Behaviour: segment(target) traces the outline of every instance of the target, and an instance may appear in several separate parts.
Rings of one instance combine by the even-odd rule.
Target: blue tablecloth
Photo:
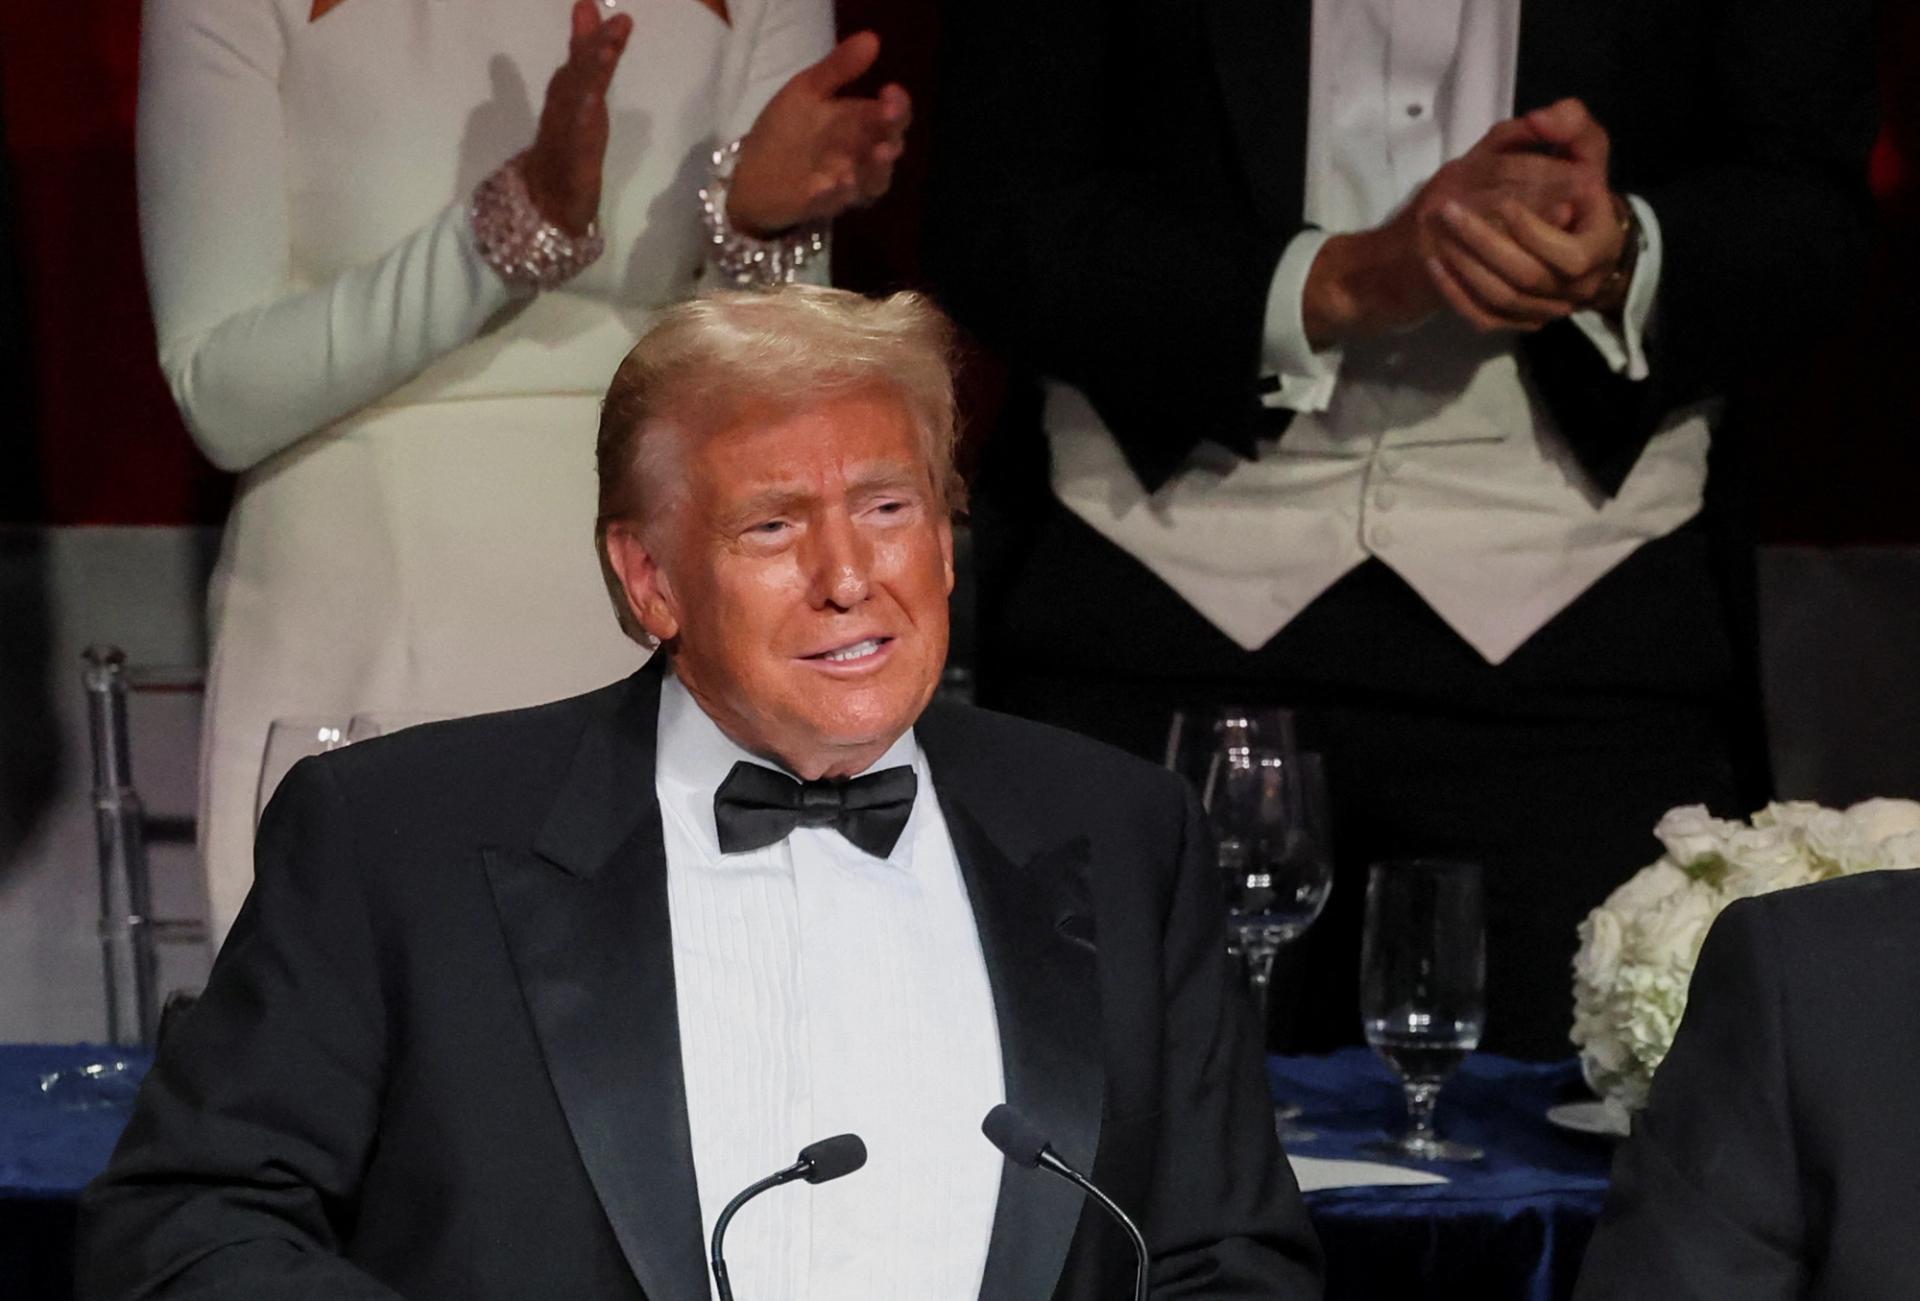
[[[1310,1193],[1308,1203],[1329,1258],[1329,1301],[1398,1301],[1402,1298],[1459,1297],[1482,1301],[1556,1301],[1567,1296],[1604,1196],[1609,1149],[1601,1142],[1563,1133],[1543,1120],[1547,1106],[1582,1094],[1573,1065],[1531,1066],[1487,1057],[1470,1059],[1442,1094],[1438,1120],[1444,1132],[1487,1148],[1488,1158],[1478,1165],[1438,1167],[1452,1182],[1442,1186],[1357,1188]],[[105,1164],[127,1118],[124,1106],[77,1109],[52,1102],[38,1087],[41,1076],[112,1056],[112,1050],[86,1046],[0,1045],[0,1298],[60,1301],[70,1295],[74,1198]],[[1319,1135],[1297,1149],[1306,1156],[1357,1157],[1360,1145],[1402,1122],[1401,1091],[1385,1066],[1361,1049],[1321,1058],[1274,1058],[1269,1069],[1277,1092],[1307,1108],[1301,1123]]]
[[[1308,1205],[1328,1258],[1328,1301],[1382,1301],[1395,1298],[1460,1297],[1483,1301],[1561,1301],[1569,1295],[1605,1196],[1611,1151],[1608,1142],[1562,1131],[1543,1118],[1548,1106],[1586,1096],[1575,1064],[1529,1065],[1492,1057],[1473,1057],[1446,1083],[1436,1117],[1442,1134],[1481,1146],[1487,1154],[1480,1163],[1430,1167],[1450,1180],[1444,1185],[1332,1189],[1309,1194]],[[1273,1058],[1268,1065],[1275,1092],[1306,1109],[1298,1124],[1317,1136],[1293,1149],[1307,1156],[1376,1160],[1361,1145],[1405,1124],[1401,1086],[1386,1066],[1365,1050],[1356,1048],[1317,1058]]]
[[[143,1056],[95,1046],[0,1045],[0,1297],[10,1301],[62,1301],[71,1295],[75,1202],[80,1189],[104,1167],[127,1120],[126,1090],[107,1090],[104,1096],[121,1099],[119,1105],[85,1106],[88,1097],[51,1097],[39,1087],[43,1076],[97,1062],[125,1059],[139,1072],[148,1064]]]

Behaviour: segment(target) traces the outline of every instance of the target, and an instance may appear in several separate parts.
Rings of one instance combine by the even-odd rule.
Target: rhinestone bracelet
[[[805,223],[768,239],[758,239],[733,228],[726,215],[727,196],[742,142],[738,138],[712,154],[709,183],[699,191],[702,221],[708,240],[708,257],[716,272],[727,282],[739,288],[768,288],[791,282],[806,264],[823,256],[827,248],[824,223]]]
[[[596,218],[583,236],[572,236],[544,218],[530,196],[522,171],[523,153],[510,160],[476,186],[469,207],[470,224],[479,256],[512,288],[528,294],[553,289],[579,274],[601,256],[605,243]]]

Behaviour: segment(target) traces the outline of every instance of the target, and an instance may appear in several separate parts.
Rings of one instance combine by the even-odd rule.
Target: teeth
[[[827,654],[822,658],[834,662],[847,661],[861,658],[876,652],[880,646],[879,639],[868,639],[839,651]]]

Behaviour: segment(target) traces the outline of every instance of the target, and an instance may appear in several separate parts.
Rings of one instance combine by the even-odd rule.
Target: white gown
[[[586,690],[632,671],[643,653],[618,632],[593,554],[595,420],[608,379],[655,309],[694,290],[703,254],[696,193],[713,147],[744,132],[781,84],[832,46],[830,0],[731,0],[731,26],[698,0],[615,0],[636,26],[613,80],[602,217],[607,254],[566,288],[518,303],[474,253],[464,208],[473,186],[532,140],[547,81],[566,53],[567,0],[346,0],[310,23],[311,0],[146,0],[137,145],[142,233],[163,368],[194,436],[212,460],[242,475],[211,592],[212,654],[202,766],[201,838],[214,936],[224,937],[250,885],[255,794],[269,724],[277,717],[389,712],[460,714],[525,705]]]

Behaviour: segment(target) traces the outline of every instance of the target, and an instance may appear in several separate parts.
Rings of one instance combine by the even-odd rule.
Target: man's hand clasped
[[[1618,311],[1624,298],[1630,264],[1630,208],[1608,183],[1608,134],[1579,100],[1568,99],[1494,126],[1466,155],[1444,165],[1392,220],[1371,230],[1334,236],[1324,246],[1309,275],[1304,310],[1309,341],[1317,348],[1411,329],[1441,311],[1451,311],[1479,332],[1530,331],[1581,310]]]

